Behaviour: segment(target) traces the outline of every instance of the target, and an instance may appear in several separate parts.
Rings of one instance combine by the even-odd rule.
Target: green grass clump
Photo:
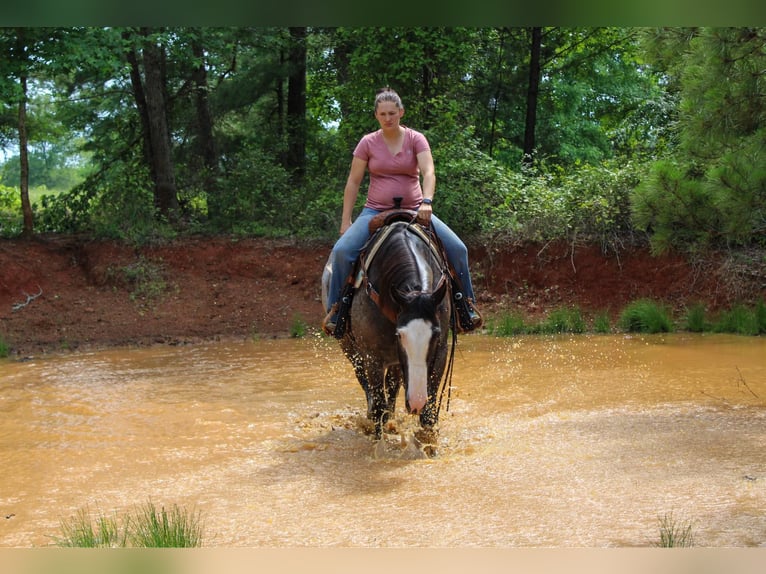
[[[562,307],[553,310],[548,316],[539,326],[537,331],[541,333],[583,333],[585,330],[585,322],[579,308],[575,307]]]
[[[597,333],[603,334],[607,334],[611,332],[611,321],[609,315],[606,311],[601,311],[594,316],[593,323],[593,330]]]
[[[700,333],[707,331],[710,327],[706,317],[706,310],[704,305],[698,302],[687,309],[686,318],[686,330],[691,332]]]
[[[158,511],[153,503],[148,502],[137,511],[135,523],[131,529],[130,536],[133,546],[145,548],[181,548],[196,547],[201,545],[201,529],[198,514],[190,514],[175,505],[168,511],[164,506]]]
[[[291,338],[301,338],[305,337],[308,329],[308,325],[306,323],[298,313],[293,318],[291,324],[289,332]]]
[[[530,332],[530,328],[525,323],[523,316],[519,313],[512,312],[510,313],[505,313],[496,318],[492,318],[488,323],[488,331],[496,336],[507,337],[522,334],[526,334]]]
[[[61,522],[62,537],[56,539],[56,545],[63,547],[110,548],[125,547],[127,540],[127,529],[120,527],[119,522],[115,516],[108,517],[100,513],[94,520],[87,509],[80,509],[73,518]]]
[[[678,522],[671,512],[658,519],[660,523],[659,529],[660,533],[660,540],[658,546],[663,548],[676,547],[693,547],[694,541],[691,522],[687,521],[683,523]]]
[[[144,548],[185,548],[201,546],[202,532],[199,513],[190,513],[174,504],[169,511],[163,506],[158,510],[153,503],[149,502],[135,509],[134,513],[125,515],[120,521],[116,516],[109,517],[100,512],[94,519],[86,509],[81,509],[73,518],[61,522],[62,537],[55,539],[56,545],[62,547],[106,548],[122,548],[130,546]]]
[[[10,355],[10,350],[9,346],[5,341],[1,335],[0,337],[0,358],[6,358]]]
[[[622,328],[628,332],[651,333],[671,332],[673,329],[673,323],[669,312],[665,307],[655,302],[648,299],[640,299],[628,305],[622,312],[619,319],[619,323]]]
[[[758,317],[755,311],[750,309],[744,305],[739,304],[726,311],[722,312],[713,326],[713,331],[721,333],[731,333],[743,335],[758,335],[760,330],[758,322]]]

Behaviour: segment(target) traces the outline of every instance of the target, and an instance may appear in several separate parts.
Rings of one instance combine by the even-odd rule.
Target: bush
[[[641,299],[630,304],[622,311],[619,321],[621,327],[628,332],[652,333],[671,332],[673,329],[673,324],[668,311],[665,307],[653,301],[646,299]]]
[[[571,308],[562,308],[554,309],[538,328],[538,331],[542,333],[583,333],[585,330],[585,322],[579,308],[575,306]]]
[[[601,311],[596,314],[593,321],[593,328],[596,333],[606,334],[611,332],[611,321],[609,315],[606,311]]]
[[[740,304],[734,306],[730,309],[721,313],[713,327],[713,331],[721,333],[730,333],[755,336],[762,332],[766,332],[763,328],[762,321],[762,317],[759,317],[759,313],[765,314],[762,303],[755,309],[750,309],[744,305]]]
[[[700,333],[709,329],[709,325],[706,319],[706,310],[703,304],[697,303],[687,309],[686,320],[686,330],[693,332]]]
[[[516,335],[530,333],[530,328],[526,326],[522,315],[518,313],[506,313],[497,318],[491,318],[488,322],[488,331],[496,336],[505,337]]]

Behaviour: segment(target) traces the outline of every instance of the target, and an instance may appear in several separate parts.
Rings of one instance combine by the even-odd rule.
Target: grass
[[[295,338],[304,338],[308,330],[308,325],[302,318],[299,313],[293,316],[289,331],[290,337]]]
[[[666,307],[654,301],[647,299],[640,299],[628,305],[621,313],[619,319],[620,326],[627,332],[650,333],[658,333],[671,332],[674,328],[670,313]]]
[[[0,358],[6,358],[9,356],[10,352],[10,348],[8,344],[0,334]]]
[[[127,547],[150,548],[185,548],[202,546],[202,529],[199,513],[190,513],[174,504],[169,510],[162,506],[159,510],[152,502],[147,502],[119,519],[116,515],[107,516],[100,512],[94,519],[86,508],[79,510],[74,517],[61,522],[62,536],[54,539],[58,547],[102,548],[122,548]]]
[[[658,546],[663,548],[676,547],[682,547],[686,548],[694,546],[694,538],[690,521],[680,522],[675,518],[672,512],[659,518],[659,525],[660,539]]]
[[[585,330],[585,322],[579,307],[564,307],[553,309],[546,319],[539,325],[539,333],[583,333]]]
[[[592,315],[590,332],[607,333],[618,331],[633,333],[667,333],[677,331],[684,331],[696,333],[728,333],[752,336],[766,334],[766,303],[762,300],[752,305],[736,304],[730,309],[714,314],[709,313],[702,303],[693,304],[685,310],[685,314],[675,321],[669,308],[664,304],[648,299],[640,299],[626,305],[619,315],[617,323],[613,328],[608,311],[599,311]],[[555,308],[544,318],[536,322],[528,322],[522,313],[513,310],[487,319],[487,332],[500,337],[535,334],[580,333],[588,332],[588,322],[580,309],[575,306]]]

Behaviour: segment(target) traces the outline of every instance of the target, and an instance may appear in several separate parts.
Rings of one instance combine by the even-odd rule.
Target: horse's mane
[[[394,304],[391,297],[392,290],[396,290],[403,295],[414,300],[418,295],[429,295],[436,286],[434,282],[436,268],[429,248],[420,237],[409,231],[406,226],[401,226],[391,233],[375,259],[378,267],[375,273],[377,287],[380,291],[382,303],[386,305]],[[420,257],[425,257],[428,261],[428,266],[431,270],[431,279],[430,284],[424,284],[419,270],[421,266],[418,261]]]

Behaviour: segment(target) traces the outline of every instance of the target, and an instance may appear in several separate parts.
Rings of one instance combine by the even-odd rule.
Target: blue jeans
[[[338,240],[334,246],[331,255],[332,273],[328,295],[327,308],[328,312],[340,298],[341,293],[360,251],[369,237],[369,222],[379,211],[365,207],[357,217],[350,227]],[[430,221],[436,234],[443,244],[447,257],[455,271],[456,276],[465,296],[475,300],[468,264],[468,253],[465,244],[451,229],[433,214]]]

